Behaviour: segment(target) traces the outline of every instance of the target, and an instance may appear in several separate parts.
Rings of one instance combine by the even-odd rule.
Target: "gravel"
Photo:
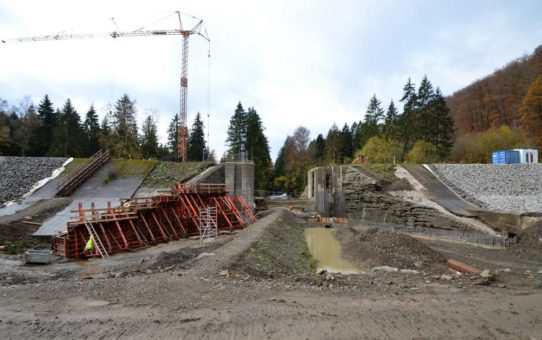
[[[542,212],[542,164],[517,164],[501,165],[479,164],[434,164],[429,167],[441,180],[451,187],[464,198],[478,205],[494,210],[500,210],[517,213]]]
[[[51,176],[54,170],[61,167],[67,158],[55,157],[0,157],[0,206],[5,202],[21,199],[23,195],[29,191],[37,181]]]

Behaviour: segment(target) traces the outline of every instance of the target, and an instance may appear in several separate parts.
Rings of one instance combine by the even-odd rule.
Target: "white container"
[[[538,155],[538,150],[529,148],[530,149],[514,149],[514,151],[518,151],[519,153],[519,159],[521,164],[535,164],[539,162]]]

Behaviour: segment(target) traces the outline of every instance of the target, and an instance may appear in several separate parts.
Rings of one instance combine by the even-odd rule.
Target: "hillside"
[[[484,131],[491,127],[498,127],[504,124],[516,129],[521,128],[519,110],[522,101],[526,94],[529,87],[538,76],[542,74],[542,45],[535,49],[533,53],[514,60],[502,68],[456,92],[446,99],[452,117],[455,123],[456,137],[460,137],[468,133]]]

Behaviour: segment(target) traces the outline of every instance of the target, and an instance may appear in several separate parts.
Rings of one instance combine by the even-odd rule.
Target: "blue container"
[[[492,153],[492,163],[495,164],[515,164],[520,163],[520,156],[518,151],[512,150],[504,150],[500,151],[496,151]]]

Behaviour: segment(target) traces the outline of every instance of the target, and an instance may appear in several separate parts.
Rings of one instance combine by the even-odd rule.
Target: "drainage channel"
[[[363,272],[356,267],[352,263],[341,258],[341,246],[338,240],[332,235],[333,229],[325,228],[307,228],[304,230],[306,240],[310,253],[317,261],[317,271],[324,270],[331,273],[354,274],[359,274]]]

